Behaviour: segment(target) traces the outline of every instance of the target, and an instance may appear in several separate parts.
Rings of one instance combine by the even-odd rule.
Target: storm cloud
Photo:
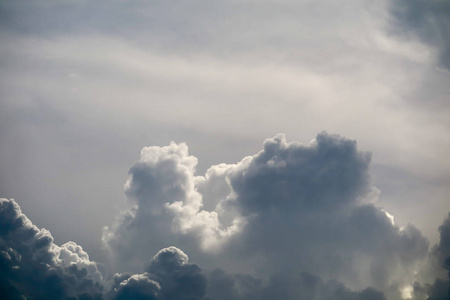
[[[394,224],[392,216],[374,204],[377,200],[378,190],[372,186],[369,170],[371,154],[358,151],[356,142],[336,135],[321,133],[308,145],[287,142],[283,134],[264,141],[263,150],[232,165],[222,164],[210,167],[205,176],[194,176],[197,159],[189,154],[186,144],[173,144],[165,147],[147,147],[142,150],[140,160],[130,170],[130,176],[125,186],[127,195],[135,206],[123,214],[113,226],[105,229],[104,242],[115,258],[121,261],[128,257],[137,261],[149,259],[147,249],[163,248],[169,243],[188,251],[198,261],[209,267],[224,267],[235,272],[247,271],[267,279],[273,274],[294,275],[300,270],[314,274],[326,280],[338,279],[352,289],[361,289],[370,286],[383,290],[393,286],[411,285],[414,281],[414,273],[427,255],[428,242],[414,226],[410,225],[400,228]],[[134,268],[129,259],[125,267]]]
[[[21,0],[0,2],[0,197],[14,200],[1,200],[0,229],[0,298],[15,299],[194,299],[198,300],[309,299],[446,300],[449,286],[447,241],[450,186],[450,154],[449,11],[449,0],[350,0],[343,2],[300,0],[232,1],[158,1]]]
[[[201,270],[197,265],[188,263],[188,256],[182,251],[175,247],[168,247],[159,251],[153,258],[145,273],[132,275],[122,274],[116,274],[114,278],[114,284],[112,288],[113,299],[119,300],[132,299],[158,299],[173,300],[177,299],[182,300],[203,300],[206,292],[207,281]]]
[[[223,300],[227,299],[242,300],[265,300],[276,299],[299,300],[303,299],[338,300],[385,300],[383,293],[370,288],[359,291],[351,291],[342,284],[336,281],[325,282],[317,276],[303,272],[294,277],[288,276],[271,276],[270,281],[266,283],[259,279],[247,274],[229,274],[222,270],[218,269],[208,272],[204,272],[197,265],[188,263],[188,256],[183,252],[175,247],[169,247],[157,252],[145,273],[131,275],[125,274],[115,274],[114,283],[109,296],[116,300],[127,299],[154,299],[175,300],[179,299],[202,300]]]
[[[439,228],[440,236],[440,242],[433,248],[432,255],[436,256],[438,267],[440,267],[446,271],[446,278],[442,277],[436,280],[432,285],[428,287],[429,289],[428,293],[430,296],[429,300],[450,300],[450,213]]]
[[[369,173],[370,154],[357,151],[356,142],[338,136],[322,133],[308,146],[287,142],[282,135],[265,141],[264,150],[245,162],[245,167],[231,171],[229,175],[230,184],[236,196],[233,200],[241,214],[247,217],[248,223],[234,246],[248,256],[260,254],[267,264],[285,271],[300,269],[318,274],[329,279],[336,278],[360,288],[370,282],[380,288],[384,288],[399,278],[406,279],[405,271],[413,267],[426,255],[428,244],[418,230],[411,226],[401,229],[395,225],[387,213],[373,204],[377,199],[377,190],[371,185]]]
[[[265,140],[261,151],[234,164],[222,164],[211,166],[203,177],[195,175],[197,159],[189,153],[187,145],[174,143],[163,147],[154,146],[142,148],[140,160],[131,167],[124,189],[132,206],[120,214],[113,225],[104,228],[103,242],[110,259],[109,265],[113,275],[107,275],[74,241],[56,246],[50,233],[33,225],[14,200],[0,199],[1,294],[10,299],[88,299],[218,300],[225,299],[248,300],[256,299],[377,300],[396,299],[433,300],[447,300],[449,283],[450,215],[439,228],[440,242],[428,251],[428,242],[413,225],[397,226],[392,215],[376,205],[380,191],[373,186],[370,174],[371,153],[359,151],[356,141],[322,132],[308,144],[287,141],[283,133]],[[196,263],[190,263],[187,252]]]
[[[21,211],[18,205],[14,200],[0,199],[0,294],[4,300],[16,299],[101,299],[103,290],[102,281],[102,275],[98,269],[96,263],[89,260],[89,256],[80,246],[73,242],[69,242],[61,246],[53,244],[53,238],[47,230],[37,228]]]

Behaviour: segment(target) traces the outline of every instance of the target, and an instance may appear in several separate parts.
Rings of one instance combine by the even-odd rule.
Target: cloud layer
[[[264,141],[262,150],[255,155],[246,157],[236,164],[221,164],[210,167],[204,176],[195,176],[197,159],[189,154],[187,145],[172,143],[168,146],[143,148],[138,162],[131,167],[125,189],[132,207],[122,212],[113,225],[104,229],[103,243],[110,257],[110,269],[121,271],[108,277],[78,244],[70,242],[57,246],[49,231],[36,227],[22,212],[14,200],[0,199],[0,292],[7,299],[102,299],[208,300],[297,299],[396,300],[403,299],[426,300],[448,300],[449,279],[445,271],[450,269],[450,215],[439,228],[441,241],[428,252],[428,242],[414,226],[397,227],[391,215],[376,205],[379,192],[372,184],[370,177],[370,153],[358,151],[356,141],[323,132],[308,144],[288,143],[282,133]],[[185,250],[198,265],[190,262]]]
[[[122,200],[121,187],[124,174],[145,142],[151,145],[166,145],[172,140],[188,142],[191,152],[202,159],[198,167],[202,176],[209,166],[221,162],[237,162],[245,155],[255,153],[263,139],[277,132],[286,132],[291,139],[306,141],[325,128],[357,139],[361,149],[374,150],[374,178],[383,192],[384,205],[402,225],[412,221],[429,239],[436,240],[435,229],[449,205],[445,198],[448,193],[449,161],[446,157],[450,144],[444,137],[448,130],[448,73],[436,70],[434,52],[439,48],[437,44],[388,32],[394,18],[398,31],[416,34],[411,23],[417,20],[390,13],[392,1],[349,0],[345,4],[310,1],[215,1],[211,3],[172,1],[163,4],[156,1],[140,1],[97,3],[82,0],[62,3],[53,0],[0,2],[1,54],[3,58],[0,87],[1,173],[0,187],[4,197],[19,198],[38,223],[52,229],[53,236],[58,240],[69,234],[86,248],[94,259],[103,260],[98,239],[102,226],[109,224]],[[446,1],[394,1],[419,21],[427,14],[425,25],[430,33],[421,36],[438,37],[445,23],[446,9],[428,8],[434,5],[444,7]],[[59,218],[45,218],[47,205],[57,210]],[[85,223],[71,216],[72,211],[86,214]],[[429,197],[433,203],[423,210],[422,200]],[[380,164],[390,172],[380,173]],[[37,205],[31,200],[36,198],[44,205]],[[62,221],[69,223],[65,229],[59,225]]]

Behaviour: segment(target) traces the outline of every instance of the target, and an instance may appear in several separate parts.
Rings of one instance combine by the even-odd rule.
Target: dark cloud
[[[298,212],[304,210],[338,210],[349,203],[355,203],[358,197],[366,195],[370,188],[370,183],[368,171],[370,157],[369,153],[357,153],[356,142],[327,134],[319,134],[310,148],[293,143],[288,145],[283,135],[279,135],[272,139],[265,140],[264,150],[252,158],[246,168],[231,173],[230,177],[231,185],[238,196],[237,201],[244,215],[249,215],[255,213],[265,213],[273,211]]]
[[[314,275],[302,272],[297,276],[288,276],[280,275],[271,277],[268,283],[264,284],[262,280],[249,275],[241,274],[229,274],[220,269],[205,273],[196,264],[189,264],[187,255],[179,249],[174,247],[170,247],[161,250],[153,259],[145,273],[132,275],[126,274],[115,274],[110,298],[117,300],[127,299],[170,300],[230,300],[270,300],[275,299],[298,300],[304,299],[331,300],[385,300],[383,293],[370,288],[359,291],[351,291],[342,284],[336,281],[326,282]]]
[[[229,172],[229,182],[236,196],[230,200],[247,219],[247,224],[233,242],[232,246],[249,258],[259,255],[269,271],[294,272],[301,270],[313,273],[325,278],[336,278],[355,287],[362,287],[371,283],[378,288],[385,288],[398,278],[405,278],[405,271],[413,269],[426,256],[428,243],[418,230],[411,226],[400,228],[394,225],[390,215],[372,204],[374,191],[370,181],[369,171],[370,155],[357,151],[356,142],[338,136],[321,133],[310,146],[287,142],[282,135],[265,141],[263,151],[244,162],[238,167]]]
[[[447,274],[447,279],[437,279],[434,283],[429,290],[429,294],[430,298],[428,300],[450,300],[450,213],[439,228],[440,236],[440,241],[438,245],[434,248],[434,252],[441,267],[446,270]]]
[[[22,213],[18,205],[14,200],[0,199],[0,293],[4,299],[102,299],[102,276],[95,263],[90,261],[87,253],[83,251],[81,247],[72,242],[66,243],[60,247],[54,244],[51,234],[44,229],[39,229],[31,223],[29,219]]]
[[[440,64],[445,68],[450,69],[450,1],[446,0],[401,0],[391,2],[391,8],[394,24],[397,30],[406,35],[412,35],[419,38],[424,42],[436,48],[439,52]]]
[[[197,265],[188,263],[188,256],[178,248],[174,247],[169,247],[159,251],[154,257],[145,273],[133,275],[119,274],[115,274],[112,290],[112,296],[114,300],[131,299],[153,299],[176,300],[199,300],[204,299],[207,285],[207,281],[201,270]]]
[[[331,281],[325,282],[320,278],[312,274],[303,272],[296,276],[286,276],[280,275],[271,277],[268,283],[264,285],[261,280],[256,279],[249,275],[235,274],[230,275],[221,270],[215,270],[209,274],[208,279],[209,280],[208,293],[210,299],[219,300],[231,299],[242,300],[252,300],[289,299],[296,300],[306,299],[337,300],[341,299],[352,300],[362,299],[367,300],[385,300],[384,294],[371,288],[365,289],[359,292],[351,291],[342,284],[336,281]]]
[[[188,256],[180,250],[174,247],[170,247],[161,250],[156,254],[148,268],[148,271],[152,278],[158,281],[161,286],[164,299],[173,300],[177,299],[182,300],[202,300],[206,291],[207,282],[201,270],[197,265],[188,263]]]
[[[96,264],[80,246],[72,241],[57,247],[49,231],[35,227],[13,200],[0,199],[0,293],[7,299],[100,299],[211,300],[231,299],[240,300],[300,299],[319,300],[383,300],[387,299],[448,300],[449,279],[438,274],[428,283],[416,275],[429,254],[440,268],[450,271],[450,215],[440,227],[440,242],[428,253],[428,242],[413,225],[397,227],[391,215],[375,205],[377,194],[369,176],[370,154],[358,151],[356,142],[336,135],[321,133],[308,145],[287,142],[283,134],[266,140],[261,151],[235,164],[212,166],[204,176],[195,176],[196,158],[188,154],[187,145],[171,143],[168,147],[146,147],[141,152],[141,158],[131,169],[125,188],[133,207],[122,215],[112,227],[105,228],[103,240],[115,259],[123,260],[122,266],[134,266],[134,273],[116,273],[110,281],[105,281]],[[194,253],[195,261],[207,270],[189,262],[188,256],[179,248],[181,244]],[[177,246],[166,247],[160,245],[173,241]]]
[[[147,273],[143,273],[145,274],[130,275],[123,278],[123,275],[116,274],[115,277],[116,285],[114,286],[113,299],[118,300],[134,299],[139,300],[154,300],[161,299],[161,288],[159,284],[149,278]],[[124,281],[118,281],[119,277]]]
[[[450,260],[449,262],[450,256],[450,213],[439,228],[440,236],[440,241],[438,245],[436,246],[434,250],[437,256],[440,258],[441,264],[446,270],[450,271]]]
[[[434,284],[429,287],[428,293],[429,297],[427,300],[449,300],[450,298],[450,284],[448,280],[437,279]]]
[[[287,143],[283,134],[266,140],[262,151],[235,164],[212,166],[204,176],[195,176],[196,158],[189,155],[186,144],[173,144],[166,147],[147,147],[142,150],[140,160],[130,170],[130,176],[126,184],[126,194],[135,205],[112,226],[105,229],[104,240],[120,265],[137,270],[141,261],[149,261],[149,254],[171,243],[191,253],[194,260],[209,268],[221,267],[237,273],[253,272],[265,280],[273,274],[294,275],[301,271],[312,273],[326,280],[337,279],[355,290],[370,286],[383,290],[393,285],[405,285],[414,283],[414,272],[426,256],[429,243],[414,226],[410,225],[400,228],[394,224],[392,216],[373,204],[377,199],[377,189],[372,186],[369,172],[370,154],[358,151],[356,141],[321,132],[310,145]]]

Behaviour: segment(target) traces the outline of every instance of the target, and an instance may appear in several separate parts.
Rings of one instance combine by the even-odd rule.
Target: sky
[[[450,300],[450,159],[450,0],[356,0],[334,1],[288,0],[170,1],[0,0],[0,225],[0,294],[2,299],[67,299],[250,300],[254,299],[365,300]]]

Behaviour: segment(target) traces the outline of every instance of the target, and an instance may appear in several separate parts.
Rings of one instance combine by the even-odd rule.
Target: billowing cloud
[[[207,282],[199,267],[197,265],[188,263],[188,256],[182,251],[175,247],[170,247],[161,250],[156,254],[147,270],[153,279],[159,281],[165,299],[189,299],[193,300],[202,299],[206,291]]]
[[[272,276],[267,285],[261,280],[245,274],[229,274],[219,269],[206,273],[197,264],[191,264],[187,255],[175,246],[161,249],[152,259],[143,273],[136,274],[116,273],[110,283],[106,282],[98,270],[96,263],[89,260],[89,256],[80,246],[73,242],[69,242],[61,246],[54,245],[50,232],[36,227],[21,211],[15,200],[0,199],[0,222],[1,226],[0,247],[0,294],[4,300],[15,299],[103,299],[122,300],[126,299],[167,300],[209,300],[232,299],[226,297],[231,296],[235,299],[249,300],[254,299],[273,299],[281,297],[285,299],[348,299],[368,299],[381,300],[385,299],[382,293],[369,288],[360,292],[352,292],[338,282],[325,282],[316,276],[304,272],[294,278],[287,276]],[[111,285],[111,290],[105,291],[102,285]]]
[[[204,299],[207,285],[207,281],[201,270],[197,265],[188,263],[188,256],[182,251],[175,247],[168,247],[159,251],[153,258],[145,273],[132,275],[120,274],[115,275],[111,294],[113,299],[117,300],[132,299],[136,299],[195,300],[199,300]]]
[[[375,206],[378,190],[372,186],[369,174],[370,154],[357,151],[356,142],[339,136],[321,133],[308,145],[286,142],[284,134],[265,141],[263,150],[253,156],[245,158],[237,164],[212,166],[204,176],[195,176],[196,158],[190,155],[185,144],[173,144],[165,147],[147,147],[142,150],[140,159],[130,170],[130,176],[125,186],[127,195],[135,205],[123,214],[113,226],[105,229],[104,238],[105,245],[119,260],[128,262],[121,267],[133,268],[133,261],[149,260],[149,249],[155,252],[169,243],[188,251],[196,260],[209,267],[225,267],[233,272],[252,273],[267,279],[273,274],[288,276],[297,274],[299,270],[315,274],[326,280],[338,279],[353,289],[362,289],[369,286],[384,290],[394,286],[405,286],[414,282],[416,273],[428,250],[428,242],[412,224],[401,228],[394,224],[392,216]]]
[[[221,225],[217,212],[201,210],[203,205],[202,196],[196,189],[196,185],[202,183],[205,179],[194,175],[197,159],[189,155],[187,145],[171,143],[168,147],[147,147],[142,150],[140,160],[129,171],[130,176],[125,185],[126,194],[134,204],[132,209],[123,213],[115,225],[105,228],[103,237],[105,244],[112,252],[118,261],[123,262],[127,265],[139,264],[142,260],[149,261],[151,254],[172,244],[192,252],[197,252],[199,242],[202,249],[212,249],[225,238],[235,232],[239,224],[237,220],[225,228]]]
[[[23,214],[15,200],[1,199],[0,204],[0,292],[8,299],[110,299],[198,300],[309,299],[383,300],[387,299],[448,300],[449,279],[444,271],[449,270],[450,248],[450,215],[440,227],[440,242],[429,251],[427,241],[413,225],[396,226],[392,215],[376,205],[379,190],[372,185],[370,174],[370,153],[358,151],[356,141],[322,132],[307,145],[294,142],[288,143],[282,134],[266,140],[261,151],[234,164],[221,164],[210,167],[204,176],[195,176],[197,159],[189,154],[187,145],[173,143],[164,147],[147,147],[142,150],[140,160],[130,169],[125,191],[133,206],[121,214],[113,225],[104,229],[103,242],[111,257],[111,269],[120,272],[107,279],[82,248],[72,241],[57,247],[49,231],[38,228]],[[188,252],[197,264],[189,263]]]
[[[161,288],[159,284],[153,280],[149,279],[146,273],[129,276],[125,276],[125,279],[118,284],[119,285],[114,286],[114,293],[116,294],[112,299],[121,300],[131,299],[142,300],[153,300],[160,299],[160,292]],[[123,278],[123,275],[117,274],[114,279]]]
[[[220,300],[224,299],[247,300],[266,300],[277,299],[296,300],[301,299],[340,300],[385,300],[384,294],[371,288],[365,289],[359,292],[351,291],[342,284],[336,281],[326,282],[314,275],[302,272],[297,276],[272,276],[267,284],[260,279],[244,274],[229,274],[220,269],[205,273],[197,265],[188,263],[188,256],[177,247],[168,247],[158,252],[144,273],[132,275],[122,274],[115,274],[113,287],[109,295],[112,299],[119,300],[125,299],[174,300]]]
[[[229,172],[230,184],[236,196],[234,200],[241,214],[247,217],[248,223],[233,245],[248,258],[259,254],[271,270],[275,269],[280,272],[295,272],[300,269],[320,275],[327,279],[338,278],[354,287],[360,288],[371,283],[381,289],[391,284],[398,278],[406,279],[427,252],[427,242],[415,227],[409,226],[401,229],[393,224],[389,215],[370,202],[376,201],[376,191],[371,185],[369,174],[370,155],[357,151],[356,142],[340,137],[322,133],[308,146],[286,142],[284,136],[279,136],[266,140],[263,151],[245,162],[245,166]]]
[[[52,230],[23,229],[1,236],[1,292],[11,298],[119,298],[177,298],[184,281],[197,288],[182,293],[196,299],[333,298],[374,298],[423,300],[447,298],[448,281],[446,237],[437,242],[436,230],[449,208],[450,140],[446,138],[450,124],[448,70],[450,66],[450,8],[448,0],[349,0],[344,3],[303,0],[251,1],[92,1],[0,1],[0,55],[3,59],[0,70],[0,188],[5,198],[16,197],[36,225]],[[266,136],[282,131],[295,140],[307,141],[324,128],[355,138],[359,143],[323,132],[310,144],[288,143],[282,134],[267,140],[262,149],[258,148]],[[179,259],[173,268],[162,263],[164,254]],[[122,183],[131,165],[125,189],[129,202],[123,203]],[[97,272],[101,266],[90,260],[104,261],[111,274]],[[134,157],[144,143],[169,147],[144,147],[140,157]],[[360,149],[374,150],[373,159]]]
[[[404,0],[400,1],[391,1],[392,6],[391,10],[397,30],[404,34],[411,35],[436,48],[439,55],[440,64],[446,69],[450,69],[450,2],[446,0]]]
[[[95,262],[90,261],[88,254],[78,245],[72,241],[60,246],[53,244],[53,238],[47,230],[37,228],[21,211],[18,205],[14,200],[0,199],[0,294],[4,300],[13,299],[100,299],[102,295],[102,275],[99,271]]]

